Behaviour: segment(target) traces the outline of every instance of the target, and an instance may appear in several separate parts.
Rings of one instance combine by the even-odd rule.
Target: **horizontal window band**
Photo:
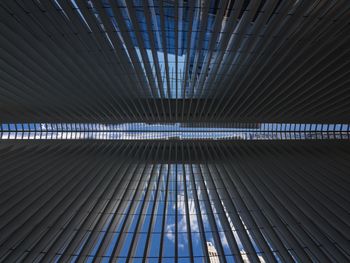
[[[7,140],[348,140],[350,136],[349,124],[308,124],[274,123],[186,123],[123,123],[115,124],[69,123],[19,123],[15,124],[1,124],[0,139]]]

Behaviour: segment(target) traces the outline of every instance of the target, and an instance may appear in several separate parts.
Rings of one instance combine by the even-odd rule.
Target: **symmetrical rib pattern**
[[[215,247],[220,262],[242,262],[247,259],[253,262],[345,262],[350,260],[349,174],[350,152],[348,143],[326,142],[213,142],[209,143],[171,142],[69,142],[32,142],[4,143],[0,145],[0,186],[0,261],[9,262],[34,262],[96,260],[126,262],[172,262],[209,262],[208,242]]]
[[[0,2],[0,100],[0,117],[3,122],[108,122],[131,121],[199,121],[284,122],[304,122],[347,123],[350,113],[349,70],[350,33],[349,29],[350,3],[346,0],[327,1],[261,0],[206,0],[200,1],[142,0],[58,0],[52,1],[17,0]]]
[[[350,124],[350,0],[14,0],[2,0],[0,8],[0,262],[204,262],[208,263],[253,262],[350,262]]]

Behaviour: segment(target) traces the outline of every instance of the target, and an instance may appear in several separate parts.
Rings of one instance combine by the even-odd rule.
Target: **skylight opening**
[[[306,124],[284,123],[263,123],[259,124],[247,123],[225,123],[221,124],[211,123],[199,123],[195,124],[185,123],[128,123],[108,124],[86,123],[27,123],[7,124],[9,123],[0,125],[0,139],[5,140],[346,140],[350,139],[350,132],[348,124]]]

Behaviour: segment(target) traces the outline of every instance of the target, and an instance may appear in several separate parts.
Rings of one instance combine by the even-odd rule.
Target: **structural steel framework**
[[[193,0],[189,1],[155,0],[47,0],[11,1],[1,1],[0,8],[1,73],[1,122],[96,122],[145,121],[149,122],[166,121],[221,121],[230,122],[348,123],[350,112],[349,69],[350,42],[349,25],[349,0],[318,1],[274,0]]]
[[[349,170],[350,158],[349,143],[324,141],[274,142],[166,142],[102,142],[98,141],[34,142],[23,141],[16,144],[2,144],[0,151],[2,161],[0,165],[1,172],[0,258],[6,262],[19,261],[85,261],[98,260],[128,262],[159,262],[160,258],[165,262],[200,262],[209,260],[206,241],[211,241],[218,253],[221,262],[243,262],[241,258],[248,258],[252,262],[300,262],[321,261],[346,262],[349,258]]]
[[[321,262],[350,262],[350,0],[26,0],[0,0],[0,262],[195,262],[220,263]]]

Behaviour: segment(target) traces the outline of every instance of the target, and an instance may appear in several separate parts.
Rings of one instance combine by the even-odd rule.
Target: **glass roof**
[[[185,123],[128,123],[108,124],[86,123],[32,123],[28,124],[1,124],[1,139],[70,139],[119,140],[296,140],[349,139],[349,124],[306,124],[284,123],[263,123],[259,124],[241,123],[224,124],[216,123],[197,123],[193,124]]]

